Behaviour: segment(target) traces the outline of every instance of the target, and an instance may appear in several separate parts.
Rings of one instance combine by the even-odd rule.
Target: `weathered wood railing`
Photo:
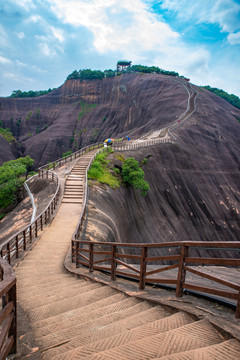
[[[0,359],[6,359],[7,355],[16,353],[17,339],[16,304],[16,278],[14,274],[13,270],[6,260],[0,258],[0,272],[1,276],[0,289],[0,295],[2,306],[0,313],[0,326],[1,330],[0,339]]]
[[[139,244],[96,242],[84,241],[72,239],[72,261],[76,263],[76,267],[83,265],[88,267],[90,273],[94,270],[100,270],[110,272],[112,280],[116,280],[116,275],[125,276],[139,281],[139,290],[144,289],[146,283],[168,284],[176,286],[176,296],[181,298],[184,289],[196,291],[236,300],[237,304],[236,309],[236,317],[240,317],[240,283],[235,283],[228,280],[224,280],[219,276],[210,274],[202,269],[207,269],[209,265],[220,266],[240,267],[240,261],[239,254],[240,246],[240,242],[174,242],[158,244]],[[187,280],[187,274],[194,274],[197,278],[201,277],[222,286],[212,286],[212,282],[208,287],[199,284],[199,280],[194,279]],[[218,250],[218,254],[224,253],[216,258],[211,255],[213,248]],[[170,276],[162,277],[156,275],[166,271],[171,271]],[[207,265],[200,270],[195,269],[193,265]],[[202,257],[199,253],[209,251],[209,256]],[[224,257],[225,252],[231,253],[231,257]],[[227,291],[222,289],[223,285],[231,289]],[[160,250],[164,250],[162,255],[159,255]]]
[[[57,204],[59,198],[60,190],[59,177],[53,172],[48,170],[45,170],[38,173],[42,178],[51,179],[56,182],[57,188],[51,200],[47,206],[39,216],[33,222],[29,224],[20,231],[12,236],[1,244],[0,245],[0,252],[1,258],[6,259],[10,265],[12,263],[12,259],[18,259],[22,253],[28,249],[28,245],[32,243],[34,238],[38,238],[39,230],[43,230],[44,224],[45,226],[53,214]]]
[[[102,147],[103,145],[103,143],[96,143],[82,148],[79,150],[67,156],[66,156],[54,161],[42,166],[38,168],[39,173],[43,172],[45,170],[51,169],[55,170],[54,169],[74,160],[78,158],[83,154],[93,149]]]
[[[143,148],[156,145],[160,143],[173,143],[173,140],[169,138],[160,138],[151,140],[145,141],[143,141],[132,143],[125,140],[122,143],[114,142],[112,146],[113,150],[118,151],[125,151],[138,150],[141,148]]]

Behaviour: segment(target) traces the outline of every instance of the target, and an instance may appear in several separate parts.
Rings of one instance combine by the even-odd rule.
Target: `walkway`
[[[18,303],[27,315],[32,329],[23,338],[34,337],[38,348],[30,349],[27,355],[19,358],[37,359],[39,352],[43,360],[72,359],[124,360],[171,359],[203,359],[235,360],[240,358],[240,346],[238,340],[225,338],[206,320],[197,320],[183,312],[172,313],[160,306],[128,295],[101,283],[81,280],[68,274],[64,268],[63,264],[70,245],[71,236],[76,226],[81,210],[81,189],[70,189],[74,184],[82,185],[84,172],[94,152],[82,156],[73,169],[67,181],[63,201],[56,216],[51,225],[43,233],[38,242],[16,269],[18,289]],[[78,194],[76,198],[75,190]]]

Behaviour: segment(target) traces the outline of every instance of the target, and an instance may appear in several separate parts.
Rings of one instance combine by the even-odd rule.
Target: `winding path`
[[[16,269],[19,306],[23,309],[29,319],[31,330],[26,334],[21,334],[21,341],[26,342],[29,337],[34,338],[37,345],[19,358],[52,360],[63,359],[128,360],[145,360],[150,359],[179,360],[202,359],[235,360],[240,358],[240,346],[238,340],[225,338],[206,320],[197,320],[182,312],[171,312],[158,305],[129,296],[110,287],[96,282],[81,280],[67,273],[63,264],[70,245],[70,240],[81,212],[82,192],[81,188],[83,184],[85,172],[90,160],[97,150],[82,155],[67,178],[63,199],[57,214],[51,224],[43,233],[41,238]]]

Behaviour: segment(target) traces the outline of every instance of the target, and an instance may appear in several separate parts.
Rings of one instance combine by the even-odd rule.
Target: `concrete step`
[[[179,327],[193,321],[189,316],[183,313],[171,314],[162,308],[160,312],[160,319],[154,321],[150,323],[122,333],[105,338],[101,340],[97,341],[67,352],[55,356],[54,359],[61,359],[65,354],[65,358],[83,360],[88,359],[88,357],[99,352],[104,351],[127,344],[127,343],[147,337],[155,335],[159,333],[168,331],[173,328]]]
[[[59,328],[59,324],[67,320],[70,320],[74,318],[79,316],[83,316],[85,322],[86,321],[85,314],[89,317],[89,312],[93,313],[93,318],[98,317],[98,313],[100,312],[100,316],[102,316],[102,311],[110,304],[108,303],[114,304],[118,301],[124,299],[125,297],[123,294],[115,293],[116,294],[110,295],[106,298],[102,298],[96,301],[70,311],[66,313],[62,313],[57,315],[52,316],[48,318],[37,321],[32,324],[32,328],[36,331],[40,331],[45,329],[52,328],[52,326]]]
[[[126,319],[134,314],[139,314],[143,311],[149,310],[151,307],[147,303],[141,302],[141,303],[134,305],[130,307],[114,313],[103,316],[93,320],[89,320],[83,323],[75,324],[75,326],[56,332],[55,331],[51,334],[41,338],[42,339],[38,339],[38,344],[41,349],[52,347],[61,344],[67,340],[71,340],[76,337],[82,335],[80,334],[98,331],[99,328],[104,328],[110,324],[114,323],[119,320]]]
[[[166,332],[144,338],[139,340],[133,341],[125,345],[119,346],[109,350],[103,351],[88,357],[88,360],[123,360],[145,360],[157,358],[161,358],[164,356],[168,356],[172,354],[213,345],[222,342],[223,340],[222,336],[213,328],[209,322],[205,320],[197,321]]]
[[[193,360],[191,359],[198,360],[210,360],[214,359],[221,360],[235,360],[240,359],[240,342],[235,339],[231,339],[218,344],[206,347],[199,349],[191,350],[175,354],[169,355],[160,358],[156,358],[153,360]]]
[[[57,315],[77,308],[85,305],[92,302],[96,301],[102,297],[108,296],[114,292],[111,288],[107,289],[101,287],[91,291],[85,292],[72,297],[68,297],[63,300],[58,301],[56,295],[56,301],[52,302],[51,303],[37,308],[38,309],[29,310],[28,313],[32,321],[36,321]]]
[[[103,339],[108,338],[114,335],[121,334],[126,331],[128,331],[144,324],[146,324],[156,320],[159,316],[159,308],[154,308],[143,311],[138,314],[134,314],[124,319],[115,322],[104,327],[97,328],[92,331],[82,333],[80,336],[73,338],[68,342],[58,346],[51,349],[45,349],[43,353],[44,354],[43,359],[45,360],[49,360],[53,358],[53,356],[59,355],[65,352],[72,350],[81,346],[89,344]]]

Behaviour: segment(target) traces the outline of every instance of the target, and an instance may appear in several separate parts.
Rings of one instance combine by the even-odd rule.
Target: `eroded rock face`
[[[146,197],[141,197],[139,193],[130,188],[122,188],[118,190],[114,190],[107,187],[90,187],[90,211],[87,235],[93,240],[131,242],[162,242],[190,240],[195,241],[240,241],[240,190],[239,185],[240,163],[239,139],[240,135],[240,126],[236,119],[239,110],[233,108],[228,104],[223,104],[222,100],[202,90],[197,99],[197,109],[193,116],[174,130],[175,144],[162,144],[132,152],[124,153],[128,157],[133,156],[140,161],[148,157],[148,163],[143,168],[145,172],[145,179],[150,183],[150,190]]]
[[[46,95],[36,98],[0,98],[0,120],[5,128],[11,129],[19,144],[17,156],[30,155],[35,161],[35,167],[56,159],[69,149],[74,150],[92,143],[105,140],[106,138],[132,134],[136,135],[143,134],[152,129],[162,127],[175,119],[186,110],[188,95],[183,86],[170,77],[153,74],[128,74],[114,78],[94,81],[67,80],[61,87]],[[0,153],[0,164],[7,160]]]

